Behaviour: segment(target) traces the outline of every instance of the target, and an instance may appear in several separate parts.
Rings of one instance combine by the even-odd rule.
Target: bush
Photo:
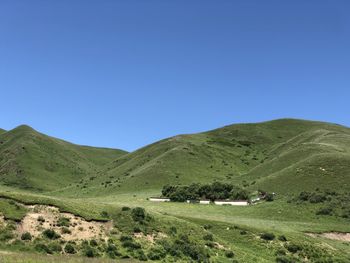
[[[60,226],[69,227],[70,225],[70,219],[65,217],[60,217],[57,222],[57,226],[58,226],[62,227]]]
[[[334,210],[330,207],[325,207],[323,208],[322,208],[317,211],[316,210],[316,215],[332,215],[333,211]]]
[[[155,247],[151,248],[148,254],[149,255],[147,255],[150,260],[160,260],[164,258],[165,258],[166,254],[166,252],[163,247]]]
[[[130,207],[124,206],[123,208],[122,206],[122,211],[127,211],[131,210]]]
[[[42,232],[42,233],[44,236],[45,237],[49,239],[56,239],[60,238],[60,235],[53,230],[51,229],[47,229]]]
[[[122,242],[131,241],[133,240],[132,237],[124,235],[123,234],[120,238],[121,243]]]
[[[233,258],[234,256],[234,252],[229,250],[225,251],[225,256],[228,258]]]
[[[64,234],[71,234],[71,230],[70,229],[66,227],[62,227],[61,229],[61,233]]]
[[[173,226],[171,227],[170,228],[170,232],[173,236],[174,235],[177,233],[177,228]]]
[[[133,208],[131,212],[133,220],[137,222],[143,222],[146,217],[146,214],[144,209],[140,207]]]
[[[48,246],[49,250],[53,252],[57,252],[57,253],[62,251],[62,248],[60,244],[56,243],[50,243]]]
[[[100,213],[102,217],[107,218],[109,218],[109,215],[107,211],[103,211]]]
[[[321,203],[325,201],[326,200],[326,196],[322,194],[316,194],[314,193],[310,196],[309,201],[311,203]]]
[[[278,240],[283,241],[281,242],[286,242],[287,240],[287,239],[284,235],[280,235],[278,238]]]
[[[32,240],[32,235],[28,232],[26,232],[21,235],[21,240],[30,240],[28,241]]]
[[[122,243],[122,245],[123,247],[128,249],[133,250],[141,249],[141,245],[135,242],[131,241],[126,241]]]
[[[139,259],[141,261],[147,261],[148,258],[147,257],[144,253],[143,250],[137,250],[137,252],[135,254],[135,258]]]
[[[133,229],[134,234],[135,233],[139,233],[142,232],[141,228],[139,226],[135,226]]]
[[[116,257],[121,255],[118,251],[117,247],[114,244],[110,243],[107,245],[106,252],[109,257],[114,259]]]
[[[295,261],[290,258],[291,257],[283,256],[277,256],[276,259],[276,263],[294,263]]]
[[[64,247],[64,252],[68,254],[75,254],[76,252],[76,251],[73,245],[69,243]]]
[[[50,249],[49,249],[47,245],[41,243],[37,243],[39,244],[36,244],[34,248],[37,252],[50,254],[52,253]]]
[[[83,255],[87,257],[91,257],[90,258],[98,256],[98,254],[96,250],[89,246],[85,246],[84,250],[83,251]]]
[[[209,241],[213,241],[213,235],[209,233],[207,235],[206,233],[203,237],[203,239]]]
[[[91,239],[89,243],[90,245],[91,246],[96,247],[98,244],[96,240],[92,239],[92,241]]]
[[[301,247],[300,246],[296,244],[290,243],[291,244],[286,244],[285,247],[289,252],[294,253],[299,252],[297,251],[301,250]]]
[[[265,197],[265,200],[269,202],[274,201],[274,195],[271,193],[267,193]]]
[[[260,238],[266,240],[270,241],[275,239],[275,235],[272,233],[262,233],[260,236]]]
[[[46,221],[45,220],[43,216],[39,216],[37,219],[37,221],[42,223]]]

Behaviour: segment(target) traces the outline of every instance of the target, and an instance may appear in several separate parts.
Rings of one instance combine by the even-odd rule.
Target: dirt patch
[[[0,215],[0,228],[4,227],[6,224],[6,222],[4,216]]]
[[[154,243],[156,239],[157,240],[162,239],[167,237],[167,235],[163,233],[159,232],[160,233],[152,234],[153,235],[149,234],[145,235],[142,233],[134,233],[134,237],[138,239],[144,239],[151,243]]]
[[[52,229],[61,235],[61,239],[67,241],[74,240],[97,239],[105,239],[110,230],[113,228],[113,222],[107,222],[107,223],[92,221],[87,221],[82,218],[69,213],[61,213],[57,207],[38,205],[33,206],[28,206],[29,211],[27,214],[17,226],[17,231],[19,236],[28,231],[34,237],[42,236],[42,231],[46,229]],[[58,224],[64,217],[65,226]]]
[[[329,232],[327,233],[305,233],[309,236],[314,237],[322,237],[334,240],[342,241],[346,242],[350,242],[350,233],[333,232]]]

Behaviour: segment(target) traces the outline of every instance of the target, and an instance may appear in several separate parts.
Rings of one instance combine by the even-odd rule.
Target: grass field
[[[285,119],[263,123],[234,125],[199,134],[177,136],[160,141],[130,153],[119,150],[94,148],[74,145],[39,133],[26,126],[21,126],[11,131],[0,131],[0,210],[5,222],[0,234],[1,262],[88,262],[84,256],[90,255],[96,258],[90,262],[110,262],[109,256],[126,263],[147,260],[175,262],[256,262],[350,262],[350,242],[329,239],[319,236],[312,237],[307,233],[341,232],[350,233],[350,210],[348,197],[350,192],[350,129],[334,124]],[[62,241],[57,251],[57,242],[44,237],[27,242],[12,236],[14,225],[19,224],[34,204],[50,205],[90,221],[113,222],[113,228],[108,241],[97,240],[96,246],[85,242],[73,244],[77,251],[76,255],[68,256],[63,249],[70,242]],[[252,193],[259,189],[276,193],[275,200],[245,207],[237,207],[178,203],[157,203],[148,201],[147,197],[160,195],[164,184],[185,185],[192,183],[210,183],[216,180],[236,184]],[[133,213],[141,206],[146,211],[140,220]],[[52,246],[43,250],[43,241]],[[301,199],[305,194],[311,199]]]

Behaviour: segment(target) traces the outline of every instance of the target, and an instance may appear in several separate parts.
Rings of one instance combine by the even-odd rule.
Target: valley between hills
[[[11,130],[0,130],[0,262],[138,262],[142,261],[167,262],[342,262],[350,262],[350,128],[330,123],[292,119],[280,119],[261,123],[236,124],[201,133],[179,135],[165,139],[131,152],[118,149],[100,148],[76,145],[41,133],[23,124]],[[232,189],[239,189],[249,200],[263,192],[274,193],[273,199],[246,206],[222,206],[180,202],[149,202],[149,196],[161,196],[165,186],[176,188],[176,196],[186,195],[191,196],[191,189],[207,189],[214,183],[218,187],[211,191],[217,194],[228,185],[233,186],[225,194],[232,197]],[[198,190],[196,198],[209,194]]]

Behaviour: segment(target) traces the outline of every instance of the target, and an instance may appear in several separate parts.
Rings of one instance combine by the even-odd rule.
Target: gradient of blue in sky
[[[94,0],[31,0],[0,0],[0,127],[6,129],[25,123],[44,133],[80,144],[114,147],[132,150],[163,138],[181,133],[199,132],[238,122],[254,122],[286,117],[320,120],[334,122],[350,126],[350,1],[324,1],[318,0],[280,1],[178,0],[174,1],[156,0],[142,1]]]

